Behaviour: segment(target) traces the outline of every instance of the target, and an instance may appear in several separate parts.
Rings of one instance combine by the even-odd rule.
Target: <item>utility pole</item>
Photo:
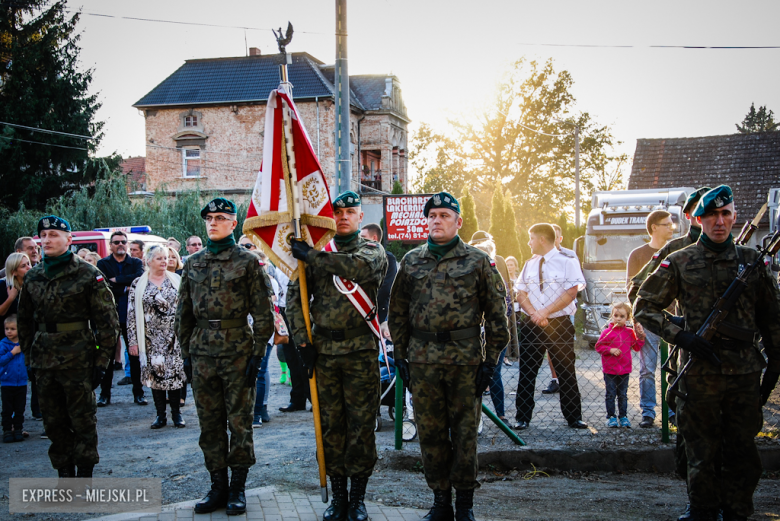
[[[351,189],[350,127],[350,92],[348,70],[347,35],[347,0],[336,0],[336,35],[335,86],[335,124],[336,146],[336,169],[338,194]]]
[[[575,225],[578,230],[580,226],[580,136],[579,138],[580,130],[579,126],[575,126]]]

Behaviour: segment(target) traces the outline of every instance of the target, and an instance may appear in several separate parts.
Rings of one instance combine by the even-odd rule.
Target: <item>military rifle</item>
[[[765,237],[762,247],[758,247],[759,255],[755,262],[747,266],[742,267],[736,278],[730,285],[726,291],[718,300],[704,323],[695,334],[710,342],[721,324],[746,288],[748,279],[753,272],[760,267],[766,255],[774,255],[780,248],[780,227],[773,235]],[[692,355],[679,373],[671,367],[671,362],[676,359],[680,347],[675,345],[662,367],[662,371],[672,374],[675,378],[668,390],[667,402],[670,396],[677,396],[684,400],[688,398],[686,394],[679,391],[679,384],[682,378],[688,371],[694,359]],[[756,230],[767,209],[767,203],[765,203],[752,221],[746,222],[735,242],[736,245],[743,246],[747,244]],[[666,319],[682,328],[686,327],[684,317],[679,317],[668,314]],[[712,353],[712,361],[719,361],[714,353]]]

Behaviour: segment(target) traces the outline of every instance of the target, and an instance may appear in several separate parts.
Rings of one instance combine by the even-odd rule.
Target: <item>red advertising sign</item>
[[[387,241],[422,242],[427,240],[428,234],[427,221],[423,214],[423,209],[431,194],[422,194],[418,195],[393,195],[384,197],[385,236]]]

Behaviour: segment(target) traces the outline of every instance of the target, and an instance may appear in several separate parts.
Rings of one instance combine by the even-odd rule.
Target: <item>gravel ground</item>
[[[475,497],[475,511],[478,517],[506,519],[675,519],[685,504],[685,485],[672,475],[636,473],[587,473],[499,468],[492,466],[480,470],[479,479],[482,484]],[[202,497],[208,489],[208,476],[198,444],[199,428],[191,393],[182,412],[187,424],[186,429],[176,429],[171,426],[158,430],[149,429],[155,414],[148,390],[149,407],[141,407],[132,403],[130,386],[114,386],[111,406],[98,410],[100,464],[95,468],[95,477],[157,477],[163,480],[163,503],[173,503]],[[272,421],[253,431],[258,462],[250,472],[247,484],[249,488],[273,485],[280,490],[301,491],[312,494],[319,492],[311,413],[303,412],[284,414],[277,410],[289,400],[289,387],[278,384],[279,366],[275,356],[270,363],[273,382],[269,406]],[[369,485],[368,499],[390,505],[429,508],[432,497],[425,483],[419,463],[399,465],[393,450],[393,434],[384,408],[385,426],[377,435],[380,459]],[[39,439],[43,423],[27,420],[24,427],[32,436],[22,443],[0,445],[0,495],[0,519],[11,519],[7,509],[8,477],[53,477],[56,473],[50,466],[46,452],[50,441]],[[764,475],[756,494],[756,515],[751,519],[780,519],[780,473]],[[28,515],[22,517],[68,521],[92,517],[80,515]],[[656,444],[654,435],[642,435],[632,440],[615,438],[614,446],[646,438]],[[405,451],[418,451],[415,443],[405,445]],[[483,440],[480,450],[489,449],[490,440]],[[501,443],[500,450],[513,450],[511,445]],[[124,375],[119,370],[114,376],[115,383]],[[580,449],[589,446],[583,437]]]

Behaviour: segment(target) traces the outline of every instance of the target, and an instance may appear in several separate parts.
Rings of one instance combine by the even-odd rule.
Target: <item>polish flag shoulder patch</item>
[[[104,276],[103,278],[102,274],[98,274],[96,277],[96,279],[99,283],[100,282],[104,281]]]
[[[496,265],[495,261],[491,259],[490,261],[490,265],[493,267],[497,266]]]
[[[653,260],[655,260],[659,257],[660,253],[661,252],[656,252],[652,257]]]
[[[765,258],[764,262],[765,266],[767,266],[771,263],[770,262],[769,258]]]
[[[668,268],[670,265],[670,261],[665,259],[660,263],[660,267],[664,268]]]

